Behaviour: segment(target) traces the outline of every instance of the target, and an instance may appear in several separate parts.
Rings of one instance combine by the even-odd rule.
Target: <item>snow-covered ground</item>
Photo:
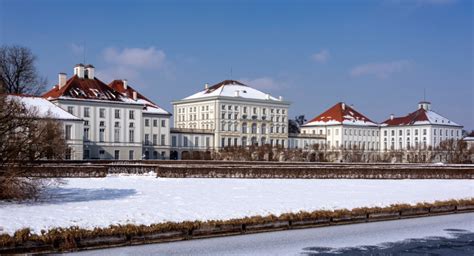
[[[149,224],[170,221],[226,219],[257,215],[279,214],[288,212],[309,211],[324,209],[352,208],[366,206],[385,206],[397,203],[431,202],[441,200],[470,198],[474,197],[474,181],[470,180],[354,180],[280,179],[180,179],[158,178],[151,176],[110,176],[105,178],[65,179],[68,184],[49,190],[39,202],[19,203],[0,202],[0,232],[12,233],[16,230],[27,227],[38,233],[43,229],[58,227],[80,226],[85,228],[104,227],[114,224]]]

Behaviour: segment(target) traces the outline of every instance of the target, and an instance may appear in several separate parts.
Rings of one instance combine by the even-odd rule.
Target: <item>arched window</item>
[[[242,126],[242,133],[245,134],[247,133],[247,123],[243,123]]]
[[[252,131],[251,129],[252,134],[256,134],[257,132],[257,125],[258,124],[254,123],[252,125]]]
[[[242,137],[241,141],[242,139],[241,145],[245,147],[246,145],[247,147],[247,137]]]
[[[251,144],[254,145],[258,145],[258,142],[256,137],[255,136],[251,138]]]
[[[262,124],[261,129],[261,134],[266,134],[266,124]]]

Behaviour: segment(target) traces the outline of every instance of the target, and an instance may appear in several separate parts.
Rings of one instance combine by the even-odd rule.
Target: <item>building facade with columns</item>
[[[205,85],[203,89],[196,93],[190,96],[180,100],[172,102],[175,115],[174,120],[174,127],[177,129],[192,129],[212,132],[213,136],[211,148],[215,149],[219,149],[230,146],[245,146],[270,144],[268,145],[288,147],[288,110],[290,102],[284,101],[281,96],[277,98],[237,81],[231,80],[226,80],[211,86]]]
[[[66,74],[60,72],[57,86],[56,85],[42,97],[73,115],[84,120],[83,129],[83,159],[108,159],[127,160],[148,158],[155,159],[165,158],[169,156],[169,122],[171,114],[152,102],[129,86],[126,81],[114,81],[109,86],[95,76],[95,68],[91,65],[77,64],[74,69],[74,75],[68,79]]]

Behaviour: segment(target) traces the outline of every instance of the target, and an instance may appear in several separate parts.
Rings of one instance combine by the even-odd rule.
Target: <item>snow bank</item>
[[[257,215],[280,214],[290,212],[348,208],[382,206],[399,203],[433,202],[437,200],[462,199],[474,197],[474,181],[470,180],[338,180],[252,179],[158,179],[152,176],[110,176],[106,178],[66,179],[68,184],[58,188],[50,189],[40,201],[27,203],[0,203],[0,232],[12,233],[20,228],[31,227],[35,233],[55,227],[79,226],[83,228],[104,227],[114,224],[149,224],[170,221],[226,219]]]

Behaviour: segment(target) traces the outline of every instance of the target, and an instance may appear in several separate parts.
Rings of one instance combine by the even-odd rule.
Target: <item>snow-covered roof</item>
[[[134,103],[141,104],[144,106],[143,111],[144,113],[155,114],[171,115],[171,113],[162,108],[158,105],[141,94],[128,84],[124,85],[124,80],[113,80],[108,86],[122,94],[125,98],[133,102]],[[136,93],[137,101],[133,100],[133,94]]]
[[[39,118],[47,118],[51,117],[56,119],[69,120],[83,120],[73,115],[47,100],[41,97],[30,96],[24,95],[8,95],[8,99],[15,100],[25,105],[29,109],[36,112]]]
[[[237,97],[249,99],[268,100],[276,101],[280,101],[280,100],[268,94],[244,84],[238,81],[232,80],[226,80],[221,82],[199,92],[185,98],[185,100],[190,99],[195,99],[211,97],[216,96],[233,97]]]
[[[395,126],[418,125],[437,125],[458,126],[462,126],[444,117],[437,113],[431,110],[427,110],[421,106],[419,109],[405,116],[399,117],[390,118],[382,123],[382,126]]]
[[[347,125],[370,126],[378,126],[378,125],[362,114],[357,111],[352,107],[345,104],[346,103],[339,102],[321,114],[311,120],[302,126],[314,126],[337,125]]]

